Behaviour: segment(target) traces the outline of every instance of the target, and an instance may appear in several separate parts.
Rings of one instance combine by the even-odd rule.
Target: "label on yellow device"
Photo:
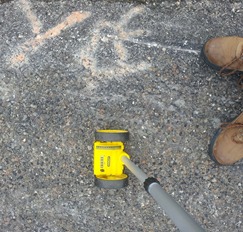
[[[129,156],[122,150],[124,150],[124,146],[122,142],[104,142],[96,141],[94,144],[94,175],[99,176],[111,176],[109,177],[115,176],[120,176],[123,174],[124,166],[121,160],[121,156],[126,155],[129,159]]]

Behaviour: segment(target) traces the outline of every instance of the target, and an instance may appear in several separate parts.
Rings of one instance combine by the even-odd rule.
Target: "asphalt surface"
[[[209,141],[220,124],[234,118],[242,112],[242,91],[237,84],[238,76],[222,77],[205,65],[200,58],[200,50],[207,39],[218,36],[233,35],[243,36],[242,28],[243,8],[242,1],[93,1],[43,1],[17,0],[15,1],[0,1],[0,146],[0,231],[53,231],[57,232],[70,231],[118,232],[137,231],[146,232],[177,231],[176,227],[163,211],[144,190],[142,184],[127,170],[129,177],[129,186],[119,190],[106,190],[95,187],[92,168],[94,133],[95,129],[128,129],[130,133],[130,140],[126,145],[126,151],[131,155],[131,159],[150,176],[155,176],[161,183],[164,189],[182,206],[208,231],[243,231],[242,218],[242,160],[231,166],[217,166],[207,155]]]

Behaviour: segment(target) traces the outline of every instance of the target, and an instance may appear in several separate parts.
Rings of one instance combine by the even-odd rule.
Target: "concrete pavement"
[[[125,148],[131,157],[148,175],[157,177],[166,191],[170,194],[208,231],[242,231],[242,160],[232,166],[218,166],[209,159],[207,152],[209,141],[215,131],[221,124],[237,116],[242,110],[242,91],[237,85],[238,76],[224,78],[219,76],[200,60],[200,51],[204,42],[211,37],[229,35],[243,36],[242,29],[243,5],[241,1],[89,1],[57,1],[51,0],[45,1],[16,0],[12,1],[1,1],[0,8],[0,145],[1,149],[0,164],[0,231],[87,231],[102,232],[117,231],[121,232],[134,231],[153,232],[177,230],[172,222],[144,190],[142,186],[131,173],[128,187],[120,190],[109,190],[99,189],[93,185],[92,157],[92,147],[95,129],[129,129],[130,139]]]

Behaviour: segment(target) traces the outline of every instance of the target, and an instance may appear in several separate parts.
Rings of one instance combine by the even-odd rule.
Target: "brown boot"
[[[229,37],[219,37],[208,40],[204,45],[201,54],[206,63],[211,67],[219,71],[221,71],[221,74],[231,74],[235,72],[242,72],[243,74],[243,37],[231,36],[227,36]]]
[[[219,129],[212,140],[210,145],[209,148],[209,155],[216,163],[224,165],[229,165],[234,163],[243,158],[243,113],[241,113],[235,120],[223,127]]]

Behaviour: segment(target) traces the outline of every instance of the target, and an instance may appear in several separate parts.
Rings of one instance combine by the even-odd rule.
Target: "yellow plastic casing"
[[[130,158],[128,154],[124,152],[124,145],[123,143],[119,141],[115,142],[106,142],[96,141],[94,144],[94,174],[97,178],[107,180],[120,180],[128,177],[127,176],[127,175],[123,173],[124,169],[124,165],[121,160],[121,156],[125,156],[129,158]]]

